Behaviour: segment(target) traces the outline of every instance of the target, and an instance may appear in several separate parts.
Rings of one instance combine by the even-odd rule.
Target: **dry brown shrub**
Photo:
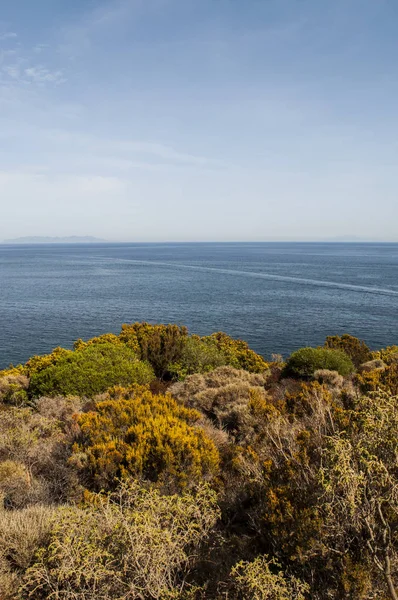
[[[387,365],[383,360],[379,359],[375,359],[364,363],[360,365],[359,369],[359,372],[367,372],[376,371],[374,370],[382,371],[386,369]]]
[[[174,384],[170,389],[171,394],[186,405],[201,411],[218,428],[224,431],[224,441],[226,432],[233,436],[236,441],[242,442],[251,438],[258,426],[259,415],[253,412],[251,402],[254,396],[264,402],[268,402],[268,395],[264,388],[267,378],[267,374],[252,374],[226,365],[206,374],[189,376],[182,382]]]
[[[144,489],[136,482],[125,482],[120,489],[111,496],[91,495],[91,503],[86,508],[66,507],[57,513],[49,542],[37,557],[35,563],[25,574],[22,597],[43,600],[51,597],[64,600],[152,599],[164,600],[182,598],[187,586],[185,578],[195,561],[201,545],[206,541],[219,516],[215,494],[207,486],[200,486],[194,494],[166,496],[153,488]]]
[[[264,386],[268,377],[268,372],[258,374],[236,369],[230,366],[222,366],[208,373],[202,374],[195,374],[188,377],[182,382],[178,382],[173,385],[169,389],[173,396],[186,403],[194,396],[198,393],[209,388],[222,388],[226,385],[236,382],[249,384],[253,387]]]
[[[0,558],[0,598],[3,600],[18,600],[18,595],[19,579],[16,573],[9,569],[8,565],[3,563]]]
[[[10,600],[18,597],[18,589],[23,575],[33,562],[34,556],[39,547],[45,543],[50,527],[50,522],[54,511],[50,508],[39,504],[22,510],[8,511],[0,510],[0,599],[5,600]]]
[[[23,464],[8,460],[0,462],[0,501],[5,508],[12,509],[21,509],[31,504],[35,504],[50,501],[50,493],[48,483],[43,479],[34,477]]]
[[[45,461],[49,456],[51,452],[52,444],[62,438],[62,433],[57,423],[50,419],[44,417],[29,408],[4,407],[0,409],[1,426],[0,435],[0,460],[4,460],[8,459],[22,462],[29,467],[32,467],[39,462]]]
[[[69,448],[72,432],[59,421],[42,415],[30,408],[3,407],[0,410],[1,427],[0,432],[0,464],[6,462],[18,465],[14,473],[9,472],[7,479],[4,475],[2,489],[7,505],[21,507],[33,503],[42,503],[63,501],[67,499],[69,492],[73,495],[76,484],[76,476],[67,462],[70,452]]]
[[[314,378],[321,383],[329,385],[333,387],[340,388],[344,385],[344,377],[340,375],[337,371],[333,371],[326,369],[319,369],[314,374]]]
[[[231,442],[228,432],[215,426],[211,420],[205,417],[203,417],[197,424],[204,432],[206,436],[213,441],[219,452],[223,452]]]
[[[84,403],[81,398],[74,396],[69,396],[67,397],[61,396],[55,397],[42,397],[37,401],[36,406],[38,413],[45,418],[60,421],[61,423],[72,422],[72,415],[82,411]]]

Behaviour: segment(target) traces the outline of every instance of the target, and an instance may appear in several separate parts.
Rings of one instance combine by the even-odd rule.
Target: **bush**
[[[29,385],[29,379],[24,375],[8,375],[0,378],[0,402],[16,406],[22,406],[28,402],[27,390]]]
[[[23,510],[7,511],[0,510],[0,597],[4,600],[10,600],[20,598],[18,592],[24,572],[32,565],[35,554],[41,545],[45,544],[50,530],[50,525],[53,509],[43,506],[33,506]]]
[[[154,395],[146,389],[134,387],[129,389],[117,388],[110,391],[107,398],[97,403],[95,411],[78,415],[76,419],[81,429],[81,438],[74,448],[74,462],[86,472],[94,486],[100,489],[104,486],[113,488],[116,478],[125,478],[131,475],[144,477],[154,481],[168,476],[180,486],[184,486],[217,473],[219,460],[218,453],[212,441],[206,438],[203,431],[193,426],[201,418],[199,413],[180,406],[169,396]]]
[[[119,598],[172,600],[181,598],[189,586],[186,582],[186,576],[194,561],[194,557],[214,526],[219,516],[215,494],[205,486],[200,487],[196,493],[179,496],[164,496],[154,489],[145,490],[136,482],[126,483],[110,498],[92,495],[91,502],[85,509],[69,507],[60,510],[54,524],[49,542],[39,554],[36,563],[28,570],[24,579],[23,598],[34,598],[40,600],[51,598],[96,600]]]
[[[365,372],[382,371],[386,369],[387,367],[386,363],[379,359],[374,359],[361,364],[358,370],[361,373]]]
[[[309,592],[309,586],[294,577],[287,577],[282,571],[278,562],[265,556],[261,557],[257,557],[253,562],[241,562],[232,569],[232,575],[236,580],[239,592],[239,600],[305,600],[307,592]]]
[[[267,369],[268,365],[262,357],[249,348],[248,344],[241,340],[235,340],[224,333],[220,332],[204,337],[194,335],[189,338],[187,328],[174,325],[153,325],[146,323],[136,323],[129,325],[123,325],[120,336],[121,340],[138,353],[139,357],[143,360],[148,360],[153,367],[157,376],[161,378],[171,377],[170,371],[182,377],[196,371],[192,370],[198,365],[201,372],[222,364],[226,364],[252,372],[262,372]]]
[[[337,371],[333,371],[326,369],[320,369],[314,372],[314,378],[322,384],[330,385],[332,387],[338,388],[342,387],[344,383],[344,379],[342,375],[340,375]]]
[[[325,348],[342,350],[350,357],[355,367],[359,367],[359,365],[372,359],[372,354],[368,346],[362,341],[355,337],[348,334],[344,334],[341,336],[336,335],[334,336],[327,336],[325,343]]]
[[[5,377],[13,376],[12,377],[20,375],[25,375],[25,368],[23,365],[19,365],[15,366],[11,365],[7,368],[2,370],[0,370],[0,379],[1,379]]]
[[[22,510],[8,511],[0,510],[0,556],[2,560],[7,560],[12,567],[21,570],[27,569],[32,563],[35,553],[39,546],[43,544],[49,531],[51,516],[52,518],[55,509],[41,505],[37,505]]]
[[[49,491],[45,481],[38,479],[32,475],[24,464],[8,460],[6,460],[0,463],[0,501],[3,508],[10,509],[21,509],[33,504],[38,504],[49,501]]]
[[[154,373],[149,365],[138,360],[133,350],[122,345],[117,345],[108,343],[90,345],[80,350],[68,354],[49,366],[33,374],[30,383],[29,392],[33,397],[63,395],[67,395],[91,397],[103,392],[114,385],[149,384],[154,377]]]
[[[388,365],[398,364],[398,346],[394,345],[395,346],[390,346],[385,348],[378,351],[372,352],[371,358],[381,360]]]
[[[241,340],[236,340],[222,332],[218,332],[206,337],[200,338],[207,343],[214,344],[218,350],[224,354],[226,358],[226,364],[234,367],[238,369],[243,369],[249,372],[256,373],[260,373],[266,371],[269,366],[260,355],[251,350],[246,342]]]
[[[336,371],[341,375],[346,376],[354,371],[354,366],[351,360],[347,354],[340,350],[335,350],[324,348],[315,348],[307,347],[296,351],[292,354],[288,360],[284,371],[284,375],[293,377],[308,378],[312,377],[317,370],[325,370]]]
[[[258,424],[258,415],[253,413],[253,403],[255,399],[266,404],[267,396],[264,386],[266,376],[259,374],[254,374],[228,367],[221,367],[205,375],[197,374],[190,376],[183,382],[174,384],[170,389],[170,393],[180,401],[192,408],[199,410],[219,428],[227,431],[241,442],[246,438],[250,438],[254,433],[254,429]]]
[[[44,402],[39,401],[38,408],[43,414],[29,408],[0,407],[0,462],[0,493],[8,507],[22,507],[34,503],[40,503],[65,501],[69,494],[74,495],[77,484],[75,473],[66,461],[70,451],[70,439],[73,433],[70,412],[64,422],[53,417],[55,408],[46,412],[44,405],[48,404]],[[68,412],[65,406],[64,409],[60,400],[59,414]],[[78,405],[71,400],[70,410]]]
[[[50,354],[44,355],[38,355],[31,357],[23,367],[23,373],[31,377],[34,373],[37,373],[55,364],[62,359],[72,355],[73,353],[72,351],[60,347],[56,347]]]
[[[80,338],[74,342],[74,350],[82,350],[92,345],[105,344],[122,345],[123,343],[117,335],[112,333],[108,333],[97,337],[92,338],[87,341],[84,341]]]
[[[164,324],[153,325],[145,323],[123,324],[119,339],[135,351],[141,360],[148,361],[152,366],[155,372],[156,376],[163,379],[168,376],[169,365],[179,361],[188,335],[188,331],[186,327],[180,327],[176,325],[162,325]]]
[[[51,445],[55,441],[59,441],[62,437],[62,433],[57,422],[45,418],[28,408],[0,407],[0,418],[1,422],[0,437],[0,460],[14,460],[18,462],[22,462],[28,466],[29,470],[36,464],[49,455]]]
[[[44,396],[36,401],[35,405],[35,409],[41,416],[58,423],[64,432],[74,428],[74,424],[73,415],[82,411],[84,402],[81,398],[72,396],[63,397],[65,396],[46,397]]]
[[[227,359],[223,352],[219,350],[214,342],[205,342],[195,335],[185,340],[179,361],[170,365],[169,368],[172,375],[181,380],[190,375],[196,373],[206,373],[228,363]]]

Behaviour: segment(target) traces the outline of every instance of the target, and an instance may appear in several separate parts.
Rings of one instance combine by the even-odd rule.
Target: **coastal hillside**
[[[286,359],[276,354],[268,362],[245,343],[220,332],[204,337],[190,334],[184,326],[137,323],[123,325],[119,335],[108,334],[85,341],[78,338],[72,350],[57,347],[48,355],[31,357],[26,363],[0,370],[0,600],[207,600],[397,600],[398,589],[398,345],[371,352],[364,342],[348,334],[327,337],[322,347],[299,349]]]

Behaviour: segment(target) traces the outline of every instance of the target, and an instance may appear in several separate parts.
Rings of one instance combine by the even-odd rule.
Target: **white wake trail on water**
[[[255,278],[294,283],[311,286],[348,290],[356,292],[369,293],[381,295],[387,295],[398,296],[398,291],[385,288],[370,287],[351,284],[298,277],[280,275],[269,273],[246,271],[194,265],[190,265],[178,263],[173,263],[135,259],[124,259],[120,258],[114,259],[103,259],[114,262],[124,262],[152,266],[161,266],[174,269],[183,269],[196,271],[211,272],[229,275]]]

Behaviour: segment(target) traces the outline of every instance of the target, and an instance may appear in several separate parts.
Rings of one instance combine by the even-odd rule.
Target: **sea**
[[[273,352],[287,356],[298,347],[322,345],[327,335],[349,333],[362,339],[373,349],[398,343],[398,244],[362,243],[156,243],[105,244],[0,245],[0,368],[24,362],[32,355],[47,353],[57,346],[70,348],[78,337],[85,339],[108,332],[119,332],[123,323],[146,321],[153,323],[175,323],[188,326],[190,332],[205,335],[219,330],[247,341],[252,348],[269,359]]]

